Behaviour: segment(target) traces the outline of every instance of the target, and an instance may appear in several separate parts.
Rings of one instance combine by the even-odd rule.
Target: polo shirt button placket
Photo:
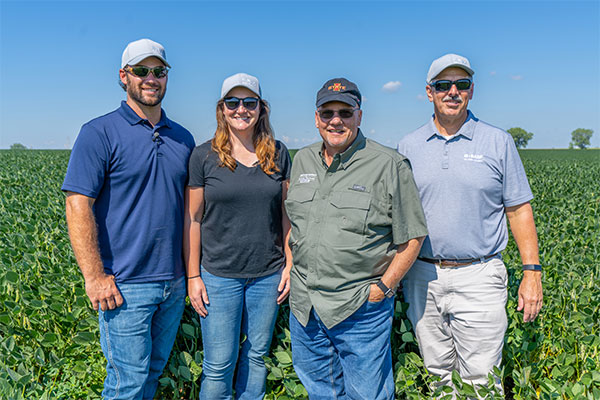
[[[163,153],[161,152],[160,147],[164,143],[162,138],[157,128],[153,132],[152,141],[154,142],[157,153],[157,157],[162,157]]]
[[[447,139],[444,143],[444,149],[442,163],[442,169],[448,169],[449,167],[449,161],[448,148],[449,142]]]

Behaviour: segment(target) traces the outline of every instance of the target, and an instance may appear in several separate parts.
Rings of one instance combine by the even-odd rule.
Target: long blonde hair
[[[269,120],[270,109],[268,103],[264,100],[260,98],[260,113],[252,137],[254,148],[261,168],[266,174],[270,175],[280,170],[276,164],[277,156],[274,136],[272,127]],[[216,152],[221,162],[221,167],[226,166],[233,172],[237,166],[237,162],[231,155],[231,143],[229,138],[230,132],[223,110],[224,104],[224,98],[217,102],[216,110],[217,128],[211,143],[212,150]]]

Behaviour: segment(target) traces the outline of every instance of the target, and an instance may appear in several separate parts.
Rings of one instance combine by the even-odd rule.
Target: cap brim
[[[254,89],[246,85],[242,84],[235,84],[235,85],[227,89],[225,90],[227,91],[222,91],[222,94],[221,99],[225,98],[229,92],[231,92],[234,88],[238,87],[242,87],[247,89],[254,93],[255,94],[260,98],[261,98],[261,94],[256,92]]]
[[[454,67],[462,69],[466,72],[472,77],[474,75],[474,71],[470,68],[466,66],[463,64],[457,63],[453,63],[455,64],[451,64],[444,67],[438,71],[429,79],[427,83],[431,83],[437,76],[445,70],[449,68]]]
[[[159,59],[166,66],[170,68],[171,68],[170,64],[162,57],[159,55],[152,53],[146,53],[144,54],[138,55],[138,56],[132,59],[127,62],[127,65],[134,65],[142,61],[147,58],[151,57],[155,57]],[[125,66],[123,64],[122,68]]]
[[[349,94],[336,93],[324,97],[317,101],[316,107],[319,107],[326,103],[335,101],[344,103],[349,105],[353,107],[360,107],[355,97]]]

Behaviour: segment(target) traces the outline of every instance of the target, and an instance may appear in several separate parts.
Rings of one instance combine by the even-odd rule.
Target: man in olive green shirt
[[[311,399],[394,399],[394,388],[390,340],[396,287],[417,256],[423,239],[427,234],[424,215],[408,161],[395,151],[364,137],[359,128],[362,116],[360,92],[355,84],[343,78],[327,81],[317,94],[315,121],[323,141],[300,150],[295,156],[290,177],[291,184],[285,204],[292,226],[290,241],[293,258],[290,299],[291,310],[290,323],[294,367]]]

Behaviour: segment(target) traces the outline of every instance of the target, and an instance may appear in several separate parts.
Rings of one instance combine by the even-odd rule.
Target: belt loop
[[[486,257],[481,257],[480,260],[481,263],[484,263],[486,261]]]

